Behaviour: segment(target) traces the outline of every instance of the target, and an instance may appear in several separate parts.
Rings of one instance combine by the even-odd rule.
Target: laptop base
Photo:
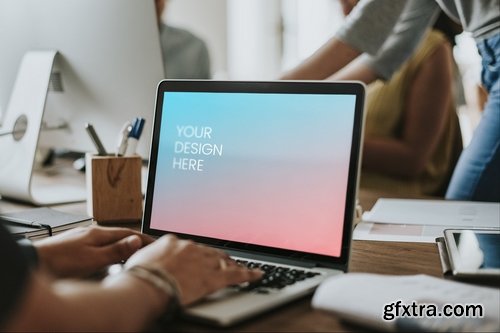
[[[237,287],[232,287],[221,290],[211,295],[201,303],[199,303],[186,309],[183,316],[191,320],[217,327],[228,327],[248,319],[278,306],[313,293],[316,287],[323,281],[329,277],[344,273],[340,270],[320,268],[305,269],[299,266],[277,265],[273,262],[259,261],[251,260],[263,264],[270,264],[285,268],[306,270],[304,271],[309,272],[320,273],[311,278],[292,284],[281,289],[265,288],[260,287],[254,290],[248,291],[242,291]],[[238,260],[243,258],[233,258]]]

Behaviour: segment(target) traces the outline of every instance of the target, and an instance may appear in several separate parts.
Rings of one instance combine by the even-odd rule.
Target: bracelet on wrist
[[[150,265],[133,265],[133,266],[122,268],[119,273],[135,277],[148,283],[167,296],[169,301],[168,301],[165,313],[170,317],[176,314],[180,309],[180,300],[181,294],[177,282],[173,276],[166,271],[158,267]],[[116,270],[110,274],[117,274]]]

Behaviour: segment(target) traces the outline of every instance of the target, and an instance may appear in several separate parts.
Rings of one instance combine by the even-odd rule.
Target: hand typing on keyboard
[[[169,273],[176,281],[180,290],[180,303],[186,306],[224,287],[248,281],[255,281],[263,275],[259,269],[249,269],[240,266],[224,252],[189,241],[179,239],[172,235],[165,235],[136,253],[126,262],[126,267],[132,267],[136,265],[159,267]]]
[[[250,269],[256,269],[258,268],[264,272],[263,279],[240,286],[239,290],[246,291],[254,290],[261,293],[266,293],[270,289],[280,289],[306,279],[311,278],[319,274],[315,272],[278,266],[269,264],[263,264],[255,262],[242,260],[237,260],[237,263]]]

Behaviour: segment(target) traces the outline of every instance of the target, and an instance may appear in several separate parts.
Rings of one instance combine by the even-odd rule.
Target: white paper
[[[360,222],[356,227],[353,234],[353,239],[356,240],[382,241],[399,242],[435,243],[435,239],[438,237],[443,237],[443,230],[450,227],[438,226],[414,225],[386,224],[365,222]]]
[[[380,198],[371,211],[364,212],[362,222],[358,224],[353,234],[353,239],[358,240],[433,243],[437,237],[442,237],[444,229],[455,228],[500,228],[500,203],[471,202],[459,201],[431,200],[393,199]]]
[[[405,304],[410,304],[414,301],[420,304],[435,304],[441,311],[441,306],[445,304],[482,304],[484,311],[484,318],[479,318],[483,323],[487,321],[495,327],[500,327],[500,289],[474,286],[467,284],[445,280],[424,275],[396,276],[356,273],[350,273],[329,278],[320,285],[316,291],[312,300],[312,307],[332,312],[345,319],[350,320],[359,324],[385,330],[395,330],[395,320],[387,321],[383,319],[384,306],[399,300]]]
[[[433,200],[390,199],[382,198],[377,201],[372,210],[363,214],[362,220],[365,222],[370,222],[391,224],[424,225],[444,226],[448,228],[459,227],[475,227],[500,228],[500,203],[473,202],[465,201]]]

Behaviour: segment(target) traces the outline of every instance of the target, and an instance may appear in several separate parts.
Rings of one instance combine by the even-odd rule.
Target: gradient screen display
[[[150,226],[154,229],[330,256],[340,257],[356,97],[355,95],[186,92],[165,92],[164,96]]]

